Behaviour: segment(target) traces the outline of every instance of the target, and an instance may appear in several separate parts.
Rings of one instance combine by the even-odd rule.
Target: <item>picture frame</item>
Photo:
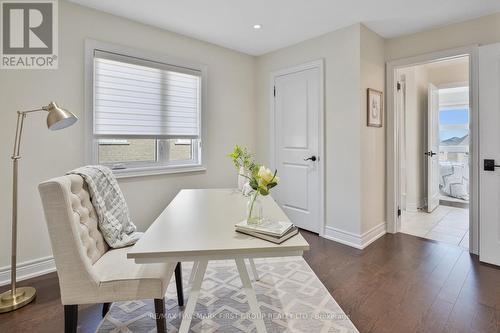
[[[369,88],[367,90],[367,126],[372,127],[383,127],[383,116],[384,110],[383,93],[384,92]]]

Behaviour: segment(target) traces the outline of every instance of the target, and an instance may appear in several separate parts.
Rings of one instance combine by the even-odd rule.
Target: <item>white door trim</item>
[[[319,59],[295,66],[286,68],[272,72],[270,78],[270,87],[269,91],[270,101],[270,113],[269,117],[270,129],[269,137],[270,143],[270,153],[269,160],[272,169],[275,169],[276,165],[275,156],[275,133],[276,129],[275,125],[275,108],[274,89],[276,77],[294,73],[310,69],[318,69],[319,73],[320,101],[320,106],[318,130],[318,138],[319,146],[318,157],[319,179],[320,195],[319,193],[320,203],[320,207],[319,216],[320,220],[319,225],[319,235],[324,237],[325,229],[325,179],[324,175],[325,169],[325,158],[324,141],[325,141],[324,130],[324,59]]]
[[[387,232],[396,233],[400,231],[400,219],[397,214],[397,210],[400,205],[400,182],[398,170],[401,162],[398,152],[398,148],[400,141],[397,125],[401,116],[396,112],[396,86],[397,82],[396,73],[397,69],[414,65],[423,64],[446,58],[453,58],[469,55],[470,113],[470,132],[472,143],[469,148],[472,159],[470,171],[470,216],[469,221],[470,239],[469,248],[471,253],[478,254],[479,234],[479,145],[479,136],[478,69],[478,44],[454,49],[439,51],[417,56],[387,62],[386,71],[387,113],[387,192],[386,196],[387,202],[386,212],[387,216]]]

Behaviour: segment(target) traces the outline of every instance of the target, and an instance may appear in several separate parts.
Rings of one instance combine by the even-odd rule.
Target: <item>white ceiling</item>
[[[259,55],[356,23],[361,22],[374,31],[384,37],[389,38],[462,21],[500,11],[500,0],[494,0],[140,0],[69,0],[76,3],[144,23],[253,55]],[[264,27],[260,30],[254,30],[253,25],[259,23]]]

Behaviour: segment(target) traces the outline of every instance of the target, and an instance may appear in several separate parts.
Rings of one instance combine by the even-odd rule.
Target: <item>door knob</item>
[[[495,171],[496,166],[497,167],[500,167],[500,165],[495,164],[495,160],[493,159],[484,159],[484,171]]]
[[[423,153],[426,155],[430,157],[434,156],[435,155],[437,154],[431,150],[431,151]]]
[[[314,156],[308,157],[310,158],[305,158],[304,161],[308,161],[309,160],[313,161],[313,162],[317,160],[316,156],[312,155]]]

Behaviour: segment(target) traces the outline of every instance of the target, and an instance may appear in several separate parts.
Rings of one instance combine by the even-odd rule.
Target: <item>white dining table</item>
[[[309,247],[307,241],[299,234],[278,245],[264,240],[236,232],[233,225],[245,219],[247,203],[248,199],[235,189],[185,189],[180,191],[127,254],[128,258],[133,259],[139,264],[193,261],[191,290],[185,307],[179,332],[188,333],[207,266],[210,260],[235,260],[236,265],[245,291],[257,332],[266,332],[264,321],[260,311],[256,296],[245,263],[245,259],[292,256],[301,256]],[[264,217],[284,221],[289,221],[287,217],[271,196],[261,197]]]

